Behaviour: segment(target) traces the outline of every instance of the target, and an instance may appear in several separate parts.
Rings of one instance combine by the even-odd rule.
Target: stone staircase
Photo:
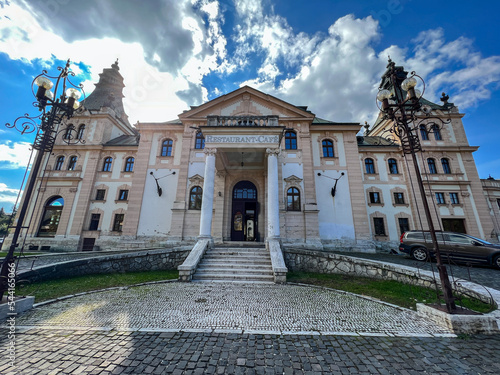
[[[212,249],[208,249],[199,264],[193,276],[193,281],[218,281],[241,282],[268,282],[273,283],[274,279],[270,255],[264,244],[244,242],[234,242],[229,244],[220,245]]]

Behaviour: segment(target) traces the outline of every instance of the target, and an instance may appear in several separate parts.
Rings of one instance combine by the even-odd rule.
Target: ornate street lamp
[[[430,122],[435,126],[444,125],[452,120],[443,121],[440,117],[431,116],[430,109],[422,104],[422,99],[425,88],[425,83],[421,77],[411,72],[409,78],[407,72],[401,67],[396,67],[394,62],[389,59],[389,62],[377,95],[377,99],[381,104],[379,108],[383,114],[383,119],[393,121],[393,125],[388,131],[399,140],[404,154],[411,156],[416,175],[417,182],[435,253],[436,261],[447,310],[449,313],[453,313],[456,308],[447,269],[443,264],[434,226],[426,196],[424,187],[416,155],[417,152],[422,150],[417,132],[422,122]],[[422,82],[423,88],[422,92],[416,89],[417,79]],[[447,97],[441,99],[446,103]],[[424,113],[424,119],[420,118]]]
[[[7,123],[7,128],[14,128],[22,134],[37,132],[32,148],[38,151],[32,167],[30,177],[25,191],[22,205],[18,212],[17,222],[9,250],[2,264],[0,276],[0,302],[4,293],[9,289],[7,283],[10,265],[14,263],[14,254],[23,225],[33,191],[45,153],[51,152],[55,143],[57,136],[60,132],[66,131],[63,141],[68,144],[84,143],[85,142],[72,134],[77,132],[72,126],[61,131],[60,126],[64,119],[70,119],[76,111],[83,111],[83,107],[79,101],[83,91],[83,85],[74,85],[69,78],[76,76],[70,69],[70,61],[68,60],[64,68],[60,67],[56,68],[61,72],[58,76],[49,76],[45,70],[32,81],[32,92],[36,99],[33,105],[39,109],[40,115],[30,117],[28,113],[16,119],[13,124]]]

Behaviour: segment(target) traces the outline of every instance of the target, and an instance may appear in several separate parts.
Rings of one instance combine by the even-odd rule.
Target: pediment
[[[201,175],[197,174],[195,174],[195,175],[189,178],[190,185],[198,185],[202,186],[204,181],[204,179]]]
[[[277,98],[264,93],[248,86],[245,86],[241,88],[185,112],[178,117],[183,121],[191,119],[196,120],[210,116],[278,116],[281,118],[289,118],[311,120],[314,118],[314,114]]]
[[[294,175],[292,175],[284,179],[285,181],[286,182],[290,184],[299,184],[304,180]]]

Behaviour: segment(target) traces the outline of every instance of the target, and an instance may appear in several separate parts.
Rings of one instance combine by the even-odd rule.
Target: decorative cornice
[[[207,156],[215,156],[216,152],[217,154],[217,149],[215,148],[206,148],[205,147],[204,152],[206,155]]]
[[[277,156],[279,155],[281,151],[280,148],[267,148],[266,150],[266,154],[269,156],[273,155]]]

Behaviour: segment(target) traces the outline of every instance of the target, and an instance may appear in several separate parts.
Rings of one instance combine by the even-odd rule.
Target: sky
[[[91,93],[103,69],[108,68],[118,59],[121,73],[124,78],[124,106],[131,122],[160,122],[174,119],[184,110],[230,92],[246,84],[297,106],[306,106],[320,118],[341,122],[373,123],[378,113],[375,96],[389,56],[399,65],[420,75],[426,82],[425,98],[438,103],[443,91],[464,115],[463,121],[470,145],[481,147],[474,154],[479,176],[500,178],[500,127],[497,114],[500,103],[500,28],[498,21],[499,1],[359,0],[95,0],[80,1],[60,0],[0,0],[0,199],[0,206],[8,212],[13,208],[29,158],[33,134],[22,134],[5,126],[24,114],[36,115],[31,88],[32,80],[46,68],[52,76],[70,58],[77,83],[83,83],[86,96]]]

